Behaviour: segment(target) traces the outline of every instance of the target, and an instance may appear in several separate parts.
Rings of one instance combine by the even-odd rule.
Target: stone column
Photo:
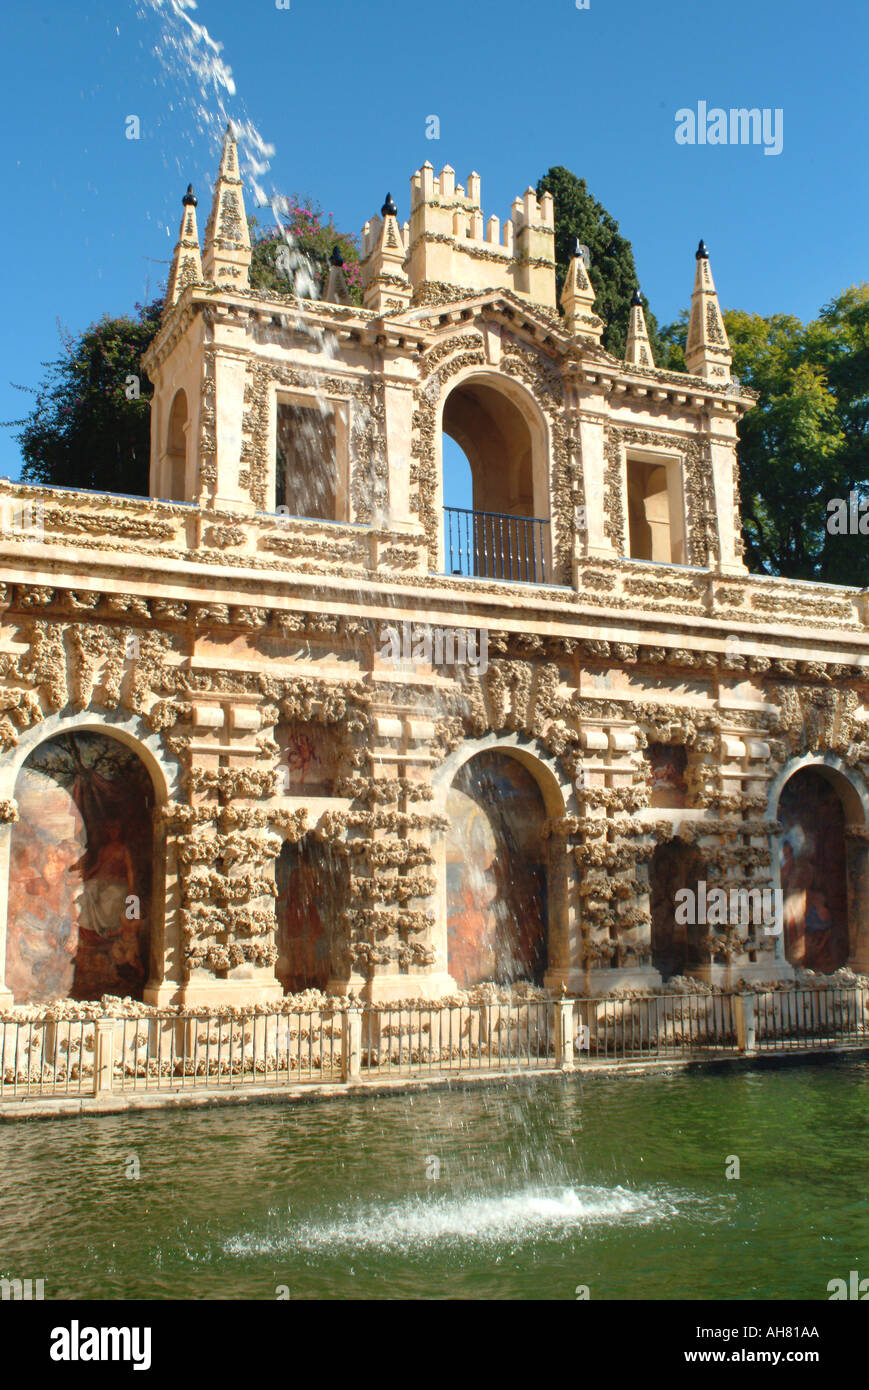
[[[555,1065],[565,1072],[569,1072],[575,1070],[574,1057],[574,1001],[564,995],[553,1003],[554,1019],[554,1026],[553,1030],[555,1050]]]
[[[114,1042],[115,1018],[99,1018],[95,1024],[94,1077],[94,1094],[111,1093],[113,1084]]]
[[[215,509],[252,513],[255,509],[248,486],[243,488],[240,481],[245,382],[247,367],[245,358],[218,350],[214,365],[215,429],[216,451],[215,456],[216,478],[214,488],[213,505]]]
[[[0,1005],[0,1009],[10,1009],[14,1002],[13,993],[6,985],[6,938],[8,919],[8,881],[10,881],[10,853],[13,842],[13,828],[10,823],[0,827]]]
[[[861,825],[846,827],[846,859],[848,914],[850,941],[848,965],[856,974],[869,974],[869,827]]]
[[[13,995],[6,985],[6,956],[11,842],[14,819],[18,819],[14,802],[4,800],[0,805],[0,1008],[9,1008],[14,1004]]]
[[[611,540],[605,529],[605,503],[606,493],[604,477],[606,463],[604,449],[604,426],[602,414],[605,399],[602,394],[595,399],[583,402],[583,409],[578,412],[577,432],[579,437],[584,491],[585,520],[586,526],[584,553],[585,558],[603,557],[612,558],[615,554]]]
[[[424,535],[422,525],[410,512],[410,478],[413,402],[413,380],[417,372],[404,354],[401,358],[388,358],[384,365],[384,379],[383,394],[385,445],[388,476],[388,527],[390,531],[408,532],[420,536]]]
[[[362,1023],[363,1010],[358,1000],[354,1000],[342,1015],[342,1078],[344,1082],[358,1082],[361,1077]]]
[[[737,550],[739,535],[736,459],[736,416],[728,415],[712,415],[710,422],[709,446],[712,470],[719,551],[718,572],[724,574],[747,574],[747,568]]]

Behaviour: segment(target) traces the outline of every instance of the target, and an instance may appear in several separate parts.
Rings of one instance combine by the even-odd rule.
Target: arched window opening
[[[309,989],[325,990],[332,973],[333,934],[347,900],[347,878],[346,861],[330,846],[308,834],[295,844],[284,842],[276,867],[277,905],[277,975],[287,993],[293,994]]]
[[[17,1003],[37,1003],[63,998],[98,1000],[104,993],[141,999],[150,967],[153,784],[143,762],[125,743],[96,732],[71,732],[45,741],[29,756],[18,775],[15,793],[20,817],[12,829],[5,978]]]
[[[337,472],[336,423],[334,410],[328,405],[279,402],[277,412],[276,487],[276,510],[293,517],[336,521],[338,477]]]
[[[544,799],[533,776],[517,759],[496,751],[477,754],[460,768],[448,795],[446,811],[450,824],[446,839],[446,873],[448,970],[461,989],[487,981],[505,984],[524,979],[541,984],[547,965],[547,868],[541,833],[545,817]]]
[[[167,441],[165,484],[167,495],[171,500],[187,501],[186,456],[186,428],[188,417],[186,393],[179,389],[174,398],[170,414]]]
[[[779,802],[778,818],[784,830],[780,844],[780,864],[786,958],[793,966],[829,975],[847,963],[849,953],[849,922],[844,807],[835,786],[823,772],[814,768],[799,769],[784,785]]]
[[[657,846],[652,857],[649,873],[650,886],[652,963],[664,980],[702,966],[709,959],[704,947],[704,939],[708,929],[705,924],[680,919],[701,914],[677,913],[677,893],[689,889],[696,904],[702,896],[698,885],[706,880],[705,866],[699,851],[678,841],[668,841]]]
[[[525,582],[546,582],[549,539],[548,499],[545,461],[535,456],[543,445],[536,443],[526,416],[508,395],[488,383],[470,380],[455,388],[444,403],[442,431],[466,457],[471,475],[470,497],[466,505],[456,505],[447,486],[447,464],[455,468],[455,449],[444,445],[444,482],[445,568],[451,573]]]

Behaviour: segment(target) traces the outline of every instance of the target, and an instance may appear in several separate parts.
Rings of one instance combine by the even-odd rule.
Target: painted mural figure
[[[90,856],[87,851],[71,868],[81,873],[82,887],[79,899],[79,932],[82,945],[86,947],[87,971],[96,989],[99,976],[116,974],[132,986],[141,982],[143,967],[138,946],[138,924],[136,919],[129,920],[126,914],[128,897],[137,898],[135,876],[131,854],[123,840],[121,823],[115,820],[109,822],[106,828],[107,839],[100,847],[92,864],[87,864]]]
[[[138,756],[116,739],[93,733],[75,733],[46,741],[29,756],[15,784],[20,819],[13,827],[7,937],[7,981],[17,1002],[37,1002],[60,997],[95,999],[106,993],[141,997],[148,965],[153,789]]]
[[[122,827],[118,821],[111,821],[107,827],[108,840],[101,847],[92,866],[87,866],[88,854],[83,855],[70,869],[81,871],[83,883],[80,920],[83,927],[101,938],[115,935],[124,924],[127,895],[135,895],[135,882],[131,856],[122,839]]]
[[[786,957],[793,966],[829,975],[846,963],[848,955],[846,864],[843,809],[838,795],[822,775],[809,768],[796,773],[786,784],[780,800],[779,818],[786,829],[782,840],[780,864]]]
[[[449,972],[462,989],[487,981],[504,984],[523,979],[541,983],[546,966],[546,880],[539,837],[546,811],[537,783],[518,760],[500,752],[479,753],[459,770],[449,794],[446,811],[451,824],[447,836],[447,935]]]
[[[277,866],[278,901],[276,910],[277,920],[278,974],[288,994],[310,989],[325,990],[331,973],[331,938],[330,925],[340,911],[345,887],[340,868],[322,845],[304,838],[296,845],[285,844]]]
[[[674,809],[684,808],[687,804],[687,781],[686,777],[687,757],[686,749],[679,745],[671,746],[652,742],[646,749],[647,773],[651,806]]]

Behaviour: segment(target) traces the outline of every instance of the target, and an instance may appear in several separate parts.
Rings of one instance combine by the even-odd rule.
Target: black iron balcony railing
[[[446,573],[531,583],[546,583],[546,544],[549,520],[459,508],[446,507],[444,511]]]

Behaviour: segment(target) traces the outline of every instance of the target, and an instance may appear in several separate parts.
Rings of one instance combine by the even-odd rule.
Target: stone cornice
[[[71,553],[66,574],[60,557],[31,556],[32,566],[0,559],[0,583],[4,584],[3,608],[22,609],[28,616],[95,620],[107,604],[110,617],[136,622],[192,621],[200,610],[208,628],[235,627],[249,631],[267,625],[270,612],[323,614],[323,604],[335,604],[343,619],[388,623],[413,621],[502,629],[526,640],[533,629],[535,640],[600,641],[602,612],[589,595],[574,591],[481,582],[472,585],[440,576],[397,576],[391,581],[371,573],[357,576],[224,568],[161,556],[159,572],[142,557],[128,556],[122,566],[112,554],[100,562],[95,551],[85,578]],[[764,658],[788,662],[796,644],[817,663],[860,664],[869,676],[869,630],[781,620],[770,621],[770,612],[710,611],[703,594],[704,612],[697,602],[676,607],[623,600],[616,609],[610,597],[604,601],[608,642],[696,651],[731,653],[737,641],[741,659]],[[724,580],[711,571],[693,571],[690,577],[706,590],[723,591],[725,600],[737,581]],[[834,590],[836,597],[865,599],[865,591]],[[800,597],[817,586],[784,585]],[[166,604],[177,607],[184,617],[167,616]],[[751,578],[743,581],[748,597],[754,597]]]

